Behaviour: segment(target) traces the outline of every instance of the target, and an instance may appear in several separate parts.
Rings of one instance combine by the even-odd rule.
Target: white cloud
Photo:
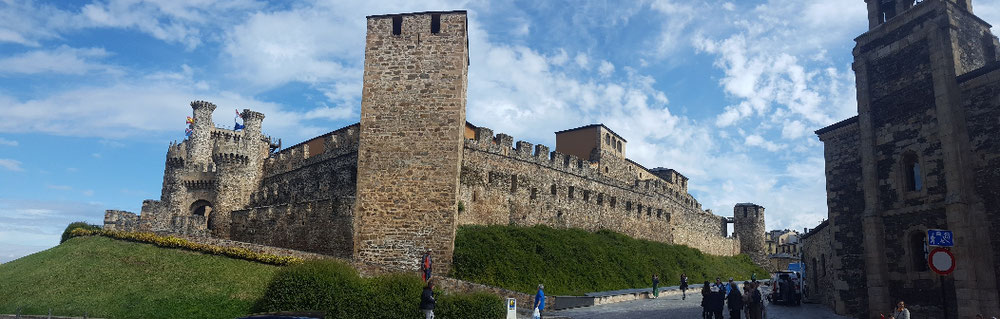
[[[582,53],[579,53],[575,56],[574,61],[579,67],[585,69],[589,69],[589,58],[587,54],[580,52]]]
[[[18,141],[14,140],[9,140],[2,138],[0,138],[0,145],[10,146],[15,147],[19,145]]]
[[[0,158],[0,168],[3,168],[8,170],[17,172],[18,171],[23,171],[23,168],[21,166],[22,163],[19,161],[11,159]]]
[[[614,72],[615,68],[615,67],[611,62],[604,60],[602,60],[598,69],[600,75],[605,76],[609,76]]]
[[[785,145],[776,144],[776,143],[766,140],[762,137],[758,135],[750,135],[745,138],[745,143],[748,145],[761,147],[773,152],[780,150],[785,148]]]
[[[81,75],[96,71],[103,71],[115,73],[122,73],[117,68],[92,61],[110,55],[102,48],[87,48],[83,49],[73,48],[64,45],[52,50],[38,50],[0,59],[0,74],[11,74],[15,73],[26,74],[48,73]]]

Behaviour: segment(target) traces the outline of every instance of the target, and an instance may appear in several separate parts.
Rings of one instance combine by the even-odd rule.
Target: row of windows
[[[615,149],[619,152],[622,152],[622,144],[621,140],[615,139],[613,139],[609,133],[605,133],[605,145],[609,145],[613,148],[611,149]]]
[[[401,35],[402,28],[402,24],[403,16],[392,16],[392,35]],[[431,18],[430,30],[432,34],[436,34],[440,33],[440,29],[441,25],[440,21],[441,15],[439,14],[432,14]]]
[[[664,194],[672,196],[681,204],[688,206],[695,206],[696,202],[691,197],[683,196],[681,192],[678,192],[672,189],[666,189],[670,194]],[[492,171],[488,173],[488,184],[493,185],[497,180],[506,179],[505,174]],[[518,188],[518,175],[510,175],[510,191],[512,194],[517,192]],[[575,198],[577,194],[575,186],[568,186],[567,197],[571,199]],[[581,193],[585,201],[589,201],[591,196],[591,190],[583,190]],[[597,204],[602,205],[604,201],[604,193],[597,195]],[[553,184],[550,188],[551,195],[556,195],[557,184]],[[617,201],[613,196],[610,201],[611,208],[616,207]],[[537,189],[532,189],[531,199],[537,199]],[[634,185],[638,188],[640,181],[636,180]],[[646,181],[648,186],[650,181]],[[626,208],[630,210],[632,208]]]
[[[569,199],[574,199],[578,196],[582,197],[582,201],[590,202],[593,192],[585,189],[578,191],[575,186],[568,186],[566,189],[566,197]],[[636,211],[640,215],[644,213],[648,216],[652,216],[655,210],[657,218],[663,218],[663,209],[637,203],[635,203]],[[618,205],[617,197],[613,196],[608,197],[603,193],[596,193],[596,205],[603,206],[606,199],[606,196],[610,208],[616,208]],[[517,175],[511,175],[511,182],[510,191],[512,194],[518,192]],[[530,199],[535,201],[538,197],[538,188],[530,188]],[[558,187],[555,183],[550,186],[550,195],[554,196],[558,196]],[[633,201],[626,201],[624,208],[627,211],[633,211]],[[492,183],[496,174],[490,173],[488,182]],[[473,193],[472,202],[478,201],[478,193]]]

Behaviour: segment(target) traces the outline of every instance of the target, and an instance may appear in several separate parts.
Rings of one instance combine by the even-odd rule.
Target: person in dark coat
[[[709,310],[715,319],[724,319],[723,315],[725,304],[725,291],[723,287],[718,286],[714,286],[710,288],[710,306]]]
[[[749,310],[749,319],[762,319],[763,315],[763,298],[760,292],[759,287],[760,283],[758,282],[756,283],[751,283],[751,291],[747,293],[749,294],[748,302],[747,306]]]
[[[436,301],[433,295],[433,281],[428,281],[426,286],[423,288],[420,305],[420,309],[425,313],[425,319],[433,319],[434,317],[433,309],[435,308]]]
[[[729,294],[727,298],[728,306],[730,314],[730,319],[740,319],[742,310],[744,305],[743,301],[743,297],[737,285],[733,284]]]
[[[701,292],[702,296],[701,307],[703,308],[702,317],[704,319],[711,319],[713,315],[711,311],[710,312],[712,294],[711,296],[711,286],[709,281],[705,281],[702,288]]]
[[[658,298],[658,288],[659,280],[658,275],[654,274],[652,278],[652,282],[653,298]]]
[[[680,287],[679,287],[682,292],[682,300],[686,300],[686,291],[688,288],[688,278],[685,274],[681,274],[680,281]]]

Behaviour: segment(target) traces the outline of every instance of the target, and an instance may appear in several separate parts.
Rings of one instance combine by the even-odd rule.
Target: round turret
[[[751,203],[740,203],[735,205],[734,210],[734,232],[740,240],[740,252],[749,256],[759,264],[763,264],[766,260],[766,253],[765,249],[766,245],[765,236],[766,231],[764,213],[764,207]]]

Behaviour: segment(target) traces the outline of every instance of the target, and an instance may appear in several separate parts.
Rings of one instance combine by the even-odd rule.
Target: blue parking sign
[[[954,239],[952,231],[946,230],[939,230],[931,229],[928,230],[927,239],[928,246],[950,247],[954,246]]]

